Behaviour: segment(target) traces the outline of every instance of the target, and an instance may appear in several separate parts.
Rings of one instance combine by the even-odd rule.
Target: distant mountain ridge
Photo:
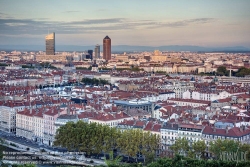
[[[156,50],[165,51],[180,51],[201,52],[224,52],[250,52],[250,48],[245,47],[241,46],[227,47],[206,47],[187,45],[170,45],[154,47],[152,46],[142,46],[122,45],[113,45],[112,48],[112,52],[123,52],[144,51],[152,51]],[[22,51],[45,51],[45,46],[41,45],[0,45],[0,50],[11,51],[15,50]],[[56,51],[81,51],[94,50],[95,46],[93,45],[88,46],[70,45],[56,45]],[[102,52],[102,44],[100,47]]]

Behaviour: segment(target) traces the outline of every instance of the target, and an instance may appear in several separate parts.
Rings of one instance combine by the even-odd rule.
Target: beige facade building
[[[66,110],[55,107],[50,107],[52,108],[31,109],[33,110],[27,109],[26,109],[16,114],[16,135],[24,137],[30,140],[33,140],[37,142],[43,143],[47,145],[53,145],[55,135],[56,131],[55,124],[56,118],[61,114],[66,114]]]
[[[195,72],[198,68],[198,66],[194,65],[180,64],[182,65],[177,66],[177,71],[180,73],[188,73]]]
[[[16,110],[13,108],[5,106],[0,106],[0,130],[11,133],[15,133],[15,127],[16,125],[15,120],[15,116]]]
[[[64,55],[60,54],[58,55],[36,55],[36,61],[48,62],[52,62],[56,61],[61,62],[65,62],[67,61],[66,57],[67,59],[67,55]]]
[[[25,110],[16,114],[16,135],[18,136],[22,136],[30,140],[32,140],[34,132],[35,127],[34,126],[34,120],[33,115],[35,114],[35,110],[30,109],[25,109]]]
[[[118,55],[117,54],[116,59],[121,61],[124,62],[129,62],[129,56],[127,55]]]
[[[151,56],[151,61],[156,62],[164,62],[168,60],[167,56],[165,55],[155,55]]]

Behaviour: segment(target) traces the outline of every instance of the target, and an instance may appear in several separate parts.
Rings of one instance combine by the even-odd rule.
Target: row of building
[[[55,43],[55,32],[49,34],[45,37],[46,55],[55,55],[56,46]],[[107,61],[111,59],[111,40],[107,35],[103,40],[103,59]],[[94,50],[95,52],[94,59],[100,59],[100,46],[98,45],[96,45]],[[89,50],[88,52],[90,56],[90,59],[93,59],[93,50]],[[52,56],[51,59],[51,60],[56,59],[58,60],[58,55],[56,58]]]

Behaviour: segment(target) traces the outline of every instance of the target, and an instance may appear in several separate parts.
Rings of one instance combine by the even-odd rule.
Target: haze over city
[[[246,0],[237,1],[229,0],[220,0],[200,1],[196,0],[186,1],[134,1],[130,0],[124,1],[115,1],[89,0],[61,1],[57,0],[51,1],[32,1],[30,0],[19,2],[0,0],[0,45],[39,45],[44,46],[44,36],[50,32],[56,32],[56,45],[76,45],[80,46],[93,45],[102,42],[103,37],[109,35],[112,39],[112,45],[162,46],[165,45],[190,45],[206,47],[225,47],[242,46],[250,49],[249,27],[250,29],[250,9],[249,11],[250,1]]]

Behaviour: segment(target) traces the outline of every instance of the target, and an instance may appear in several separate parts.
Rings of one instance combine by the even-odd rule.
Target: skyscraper
[[[100,57],[100,46],[97,44],[95,47],[95,59],[99,59]]]
[[[54,32],[50,34],[49,34],[45,37],[46,47],[46,55],[55,55],[55,33]]]
[[[88,50],[88,54],[90,55],[90,59],[93,60],[93,50]]]
[[[107,35],[103,40],[103,59],[105,59],[107,61],[111,59],[111,40]]]

